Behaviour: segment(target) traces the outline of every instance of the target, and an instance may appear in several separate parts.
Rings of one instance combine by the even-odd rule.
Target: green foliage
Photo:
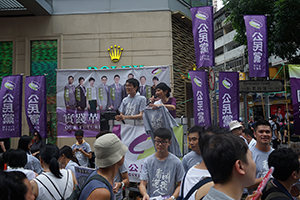
[[[241,44],[247,45],[246,31],[245,24],[243,19],[243,15],[267,15],[268,37],[268,50],[269,56],[273,55],[278,56],[283,59],[287,59],[291,63],[300,63],[300,55],[295,54],[300,48],[300,39],[299,35],[300,31],[300,24],[298,18],[300,14],[300,10],[297,8],[300,4],[300,0],[223,0],[225,8],[229,15],[227,20],[231,22],[233,27],[237,32],[237,34],[234,39]]]
[[[0,86],[1,88],[1,84],[3,76],[7,76],[12,75],[12,70],[13,52],[13,42],[0,42]]]

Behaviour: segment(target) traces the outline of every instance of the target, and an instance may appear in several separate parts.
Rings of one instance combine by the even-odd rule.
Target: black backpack
[[[109,188],[110,188],[110,185],[108,181],[102,176],[98,174],[94,175],[88,178],[84,184],[81,188],[77,185],[76,184],[75,189],[70,196],[65,200],[78,200],[84,187],[91,181],[94,180],[98,180],[102,182]]]

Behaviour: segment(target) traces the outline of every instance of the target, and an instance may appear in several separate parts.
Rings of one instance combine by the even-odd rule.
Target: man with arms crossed
[[[168,200],[172,200],[176,199],[179,195],[181,180],[183,178],[184,172],[180,159],[168,151],[168,147],[171,142],[171,133],[168,129],[164,128],[158,128],[154,133],[154,137],[156,152],[144,160],[141,174],[140,178],[141,180],[139,189],[142,196],[143,196],[143,200],[149,200],[150,197],[162,196],[169,197]]]

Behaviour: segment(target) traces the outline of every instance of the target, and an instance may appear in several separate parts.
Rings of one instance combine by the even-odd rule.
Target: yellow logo
[[[113,62],[118,62],[120,59],[123,49],[124,48],[119,47],[121,46],[113,45],[115,46],[111,46],[108,50],[110,57]]]

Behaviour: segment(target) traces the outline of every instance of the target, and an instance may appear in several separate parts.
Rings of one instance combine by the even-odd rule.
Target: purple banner
[[[248,50],[249,68],[249,77],[268,77],[269,75],[268,59],[267,42],[267,21],[266,16],[262,15],[245,15],[244,18],[246,27],[247,37]]]
[[[214,52],[214,29],[213,20],[214,22],[213,13],[213,7],[211,6],[206,6],[202,7],[196,7],[190,8],[192,17],[192,21],[194,40],[195,53],[197,68],[204,67],[210,67],[215,65]]]
[[[211,126],[211,121],[210,102],[208,88],[208,84],[207,73],[204,71],[189,71],[189,72],[191,79],[193,91],[194,111],[194,115],[195,125],[207,126]]]
[[[20,75],[12,75],[14,76],[9,76],[3,77],[0,93],[0,129],[1,130],[0,134],[0,138],[4,138],[19,137],[21,136],[21,125],[22,121],[21,117],[22,111],[22,85],[23,77]]]
[[[42,138],[47,138],[47,111],[46,92],[47,94],[46,87],[46,77],[44,76],[28,76],[25,80],[25,112],[29,129],[32,134],[35,130],[39,132]]]
[[[239,73],[235,72],[219,72],[219,126],[222,127],[229,128],[228,124],[232,121],[234,120],[238,120],[239,118]]]
[[[293,108],[294,126],[294,132],[296,135],[300,135],[300,65],[289,65],[289,71],[291,88],[292,100]]]
[[[57,133],[58,137],[74,137],[75,131],[81,128],[84,132],[84,137],[95,137],[100,131],[100,112],[98,109],[96,113],[89,113],[88,110],[83,110],[85,111],[71,109],[57,108]]]

